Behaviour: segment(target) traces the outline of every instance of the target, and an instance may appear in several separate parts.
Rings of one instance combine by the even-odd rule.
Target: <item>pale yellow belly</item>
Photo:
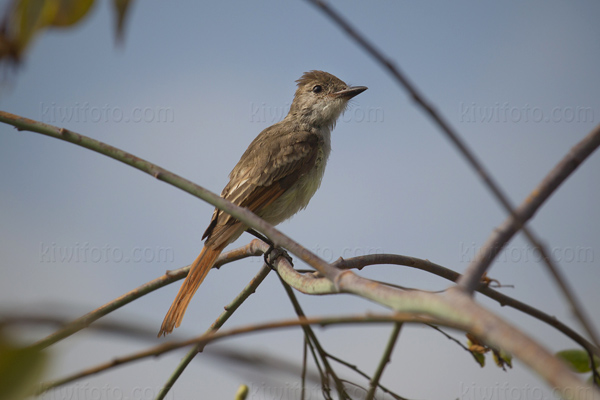
[[[321,183],[325,168],[326,160],[326,155],[321,151],[314,168],[310,172],[303,176],[283,194],[268,207],[258,215],[271,224],[276,225],[289,218],[306,207]]]

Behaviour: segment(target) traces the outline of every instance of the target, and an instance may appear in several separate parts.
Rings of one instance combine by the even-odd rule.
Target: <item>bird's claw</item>
[[[279,247],[275,247],[274,245],[270,244],[268,249],[264,254],[264,261],[271,269],[276,270],[273,264],[275,260],[281,256],[288,260],[293,268],[293,260],[291,256],[283,249]]]

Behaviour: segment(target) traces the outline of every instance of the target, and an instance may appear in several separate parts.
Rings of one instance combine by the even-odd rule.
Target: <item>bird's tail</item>
[[[190,268],[189,273],[179,290],[177,295],[166,315],[162,324],[158,337],[171,333],[175,327],[179,327],[181,323],[186,310],[192,298],[199,287],[212,267],[216,259],[222,251],[222,248],[212,249],[205,245],[200,254],[192,264]]]

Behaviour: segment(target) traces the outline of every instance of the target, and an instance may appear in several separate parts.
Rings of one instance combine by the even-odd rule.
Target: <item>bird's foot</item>
[[[273,264],[275,260],[281,256],[288,260],[293,268],[293,260],[291,256],[284,249],[280,247],[276,247],[272,244],[270,244],[268,250],[264,254],[264,260],[267,265],[272,269],[276,271],[274,264]]]
[[[293,260],[291,256],[283,249],[275,246],[273,242],[266,237],[255,230],[250,228],[246,231],[264,242],[270,246],[265,253],[264,251],[264,261],[271,269],[275,270],[273,263],[278,257],[282,256],[288,260],[293,267]]]

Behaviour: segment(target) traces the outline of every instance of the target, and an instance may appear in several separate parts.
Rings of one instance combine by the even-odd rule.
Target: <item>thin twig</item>
[[[510,325],[477,304],[468,296],[456,290],[449,290],[444,296],[444,301],[461,310],[462,318],[455,318],[450,308],[446,310],[447,318],[434,318],[415,312],[387,314],[383,315],[371,314],[365,316],[310,318],[303,320],[298,319],[245,326],[198,337],[179,342],[170,342],[136,353],[114,359],[108,362],[53,382],[47,383],[41,387],[40,393],[52,388],[113,367],[148,357],[153,357],[179,348],[197,344],[204,344],[227,337],[248,333],[307,324],[317,324],[322,326],[345,323],[380,323],[384,322],[425,323],[440,325],[471,332],[487,342],[515,355],[540,374],[557,393],[571,399],[589,399],[600,400],[600,393],[584,383],[578,378],[563,364],[534,341]],[[440,296],[426,293],[411,293],[410,297],[416,296],[424,302],[429,303],[436,308]],[[357,276],[345,273],[342,277],[341,287],[353,286],[352,279]],[[381,292],[384,297],[389,296],[395,289],[378,286],[376,292]],[[363,292],[358,284],[356,289],[348,292]],[[409,304],[414,304],[410,299]]]
[[[258,287],[270,272],[271,268],[264,264],[257,274],[239,294],[227,305],[222,313],[212,324],[205,334],[209,334],[217,331],[233,314],[239,307]],[[185,369],[197,354],[204,350],[204,344],[197,344],[189,351],[180,362],[169,378],[165,383],[156,397],[156,400],[163,400]]]
[[[117,320],[110,320],[112,321],[100,322],[95,323],[87,328],[97,333],[105,333],[119,335],[137,340],[147,340],[155,343],[156,336],[153,328],[136,325]],[[7,326],[24,325],[46,325],[64,327],[72,322],[71,318],[58,315],[47,315],[23,314],[23,312],[19,312],[14,314],[10,314],[0,313],[0,332]],[[58,310],[60,307],[56,307]]]
[[[515,211],[520,221],[525,222],[533,217],[538,209],[578,166],[600,146],[600,125],[598,125],[565,156],[546,176],[541,182]],[[514,235],[518,232],[518,227],[513,218],[509,216],[500,227],[494,230],[484,245],[467,268],[463,277],[457,282],[468,290],[472,290],[488,267],[491,262]],[[578,319],[596,346],[600,346],[600,339],[596,330],[586,315],[583,307],[570,287],[565,276],[553,261],[544,247],[537,247],[551,274],[569,303],[572,312]]]
[[[369,384],[369,390],[366,397],[366,400],[373,400],[375,395],[376,390],[386,365],[391,361],[391,353],[392,353],[400,333],[402,327],[402,323],[394,323],[391,334],[383,354],[375,372]]]
[[[454,342],[467,352],[472,353],[465,345],[455,338],[450,335],[440,328],[434,325],[430,324],[426,324],[426,325],[442,334],[443,335],[448,339]]]
[[[248,209],[240,207],[210,191],[165,169],[127,152],[102,142],[69,130],[40,122],[2,111],[0,111],[0,121],[14,126],[19,130],[24,130],[39,133],[51,137],[69,142],[107,156],[135,168],[207,202],[237,219],[248,227],[254,229],[268,237],[275,245],[286,249],[333,281],[338,277],[339,271],[332,269],[328,263],[257,216]]]
[[[345,366],[369,381],[371,380],[371,377],[357,366],[339,358],[330,353],[327,353],[328,358],[330,358],[335,361]],[[378,387],[383,391],[391,396],[397,400],[409,400],[394,392],[390,389],[383,385],[379,381]]]
[[[316,5],[376,60],[393,75],[396,80],[408,91],[412,98],[430,117],[457,148],[504,208],[517,228],[521,229],[534,248],[540,251],[542,259],[553,276],[570,305],[573,312],[592,339],[596,346],[600,346],[597,334],[572,291],[559,271],[555,263],[551,258],[546,248],[531,230],[524,225],[525,221],[516,213],[510,201],[490,174],[449,124],[433,107],[393,62],[380,51],[323,0],[307,0],[312,4]],[[465,282],[459,282],[462,289],[468,294],[472,294],[476,286],[481,279],[491,263],[492,259],[486,260],[487,264],[477,269],[468,269],[465,275]]]
[[[291,267],[287,260],[282,260],[282,262],[275,265],[281,281],[285,288],[299,317],[304,314],[294,293],[289,288],[290,282],[300,283],[301,282],[305,283],[304,277],[300,277],[296,270]],[[368,375],[359,370],[356,366],[334,356],[323,349],[321,345],[317,343],[318,345],[317,350],[321,359],[325,360],[325,368],[333,371],[326,358],[330,358],[362,375],[364,377],[369,380],[372,380]],[[317,340],[316,336],[309,325],[305,330],[305,340],[307,340],[318,368],[322,376],[325,376],[322,371],[316,356],[312,343]],[[401,400],[407,400],[384,386],[378,383],[378,387],[396,399]],[[306,335],[306,329],[310,330],[313,335]],[[303,288],[299,288],[298,286],[294,286],[294,288],[304,292]],[[297,279],[292,278],[292,275],[296,275]],[[334,375],[334,380],[338,377]]]
[[[513,214],[512,207],[508,198],[483,165],[477,158],[473,152],[469,150],[466,144],[458,135],[446,120],[434,108],[431,104],[417,88],[405,75],[395,63],[373,44],[336,11],[323,0],[306,0],[318,7],[336,24],[349,35],[353,39],[372,57],[384,67],[409,94],[414,102],[419,105],[439,127],[441,131],[445,134],[458,149],[459,151],[504,207],[511,215]]]
[[[455,282],[460,278],[460,274],[452,270],[426,260],[406,256],[390,254],[374,254],[372,255],[359,256],[347,259],[339,259],[333,264],[336,268],[343,269],[361,269],[367,266],[385,264],[400,265],[418,269],[431,273],[451,281]],[[507,306],[520,311],[548,324],[561,332],[590,352],[600,357],[600,349],[565,324],[559,321],[556,317],[549,315],[538,309],[497,291],[482,283],[475,290],[486,296],[497,301],[502,306]]]
[[[583,385],[581,381],[536,342],[496,316],[474,303],[472,298],[452,289],[441,295],[437,295],[416,291],[406,292],[376,284],[349,271],[341,271],[333,267],[247,210],[236,206],[199,186],[155,165],[116,148],[77,133],[17,116],[4,112],[0,112],[0,122],[6,122],[22,130],[29,130],[74,143],[101,153],[132,166],[205,200],[247,225],[263,233],[277,245],[283,247],[330,279],[338,292],[349,293],[370,299],[399,312],[407,312],[412,320],[440,324],[460,326],[488,342],[514,354],[543,377],[552,387],[556,387],[560,394],[566,395],[570,387]],[[566,396],[574,398],[600,398],[599,392],[585,390]],[[204,338],[183,342],[187,345],[204,342],[222,337],[222,332],[213,335],[210,339]],[[169,351],[172,345],[164,344],[162,350]],[[116,359],[111,364],[122,362],[124,359]],[[135,357],[144,357],[140,353]],[[125,356],[124,361],[131,360]]]
[[[307,325],[302,325],[306,340],[309,340],[315,348],[325,368],[326,374],[325,381],[321,383],[324,391],[328,388],[328,384],[329,376],[331,376],[334,381],[339,396],[343,399],[349,398],[348,394],[347,394],[343,384],[331,366],[327,359],[327,355],[317,338],[311,326]],[[288,296],[299,319],[303,320],[307,318],[299,303],[295,294],[289,285],[280,277],[280,280]]]
[[[301,400],[305,400],[306,375],[307,371],[307,361],[308,341],[306,337],[306,335],[303,339],[303,353],[302,362],[301,383],[301,394],[300,398]]]
[[[189,273],[189,266],[167,272],[167,273],[128,292],[96,309],[69,323],[57,331],[31,345],[32,348],[41,350],[87,327],[95,321],[104,316],[120,308],[145,295],[176,281],[184,278]],[[221,255],[215,263],[214,268],[218,268],[223,265],[250,256],[261,254],[262,251],[256,247],[256,243],[250,242],[249,244]]]
[[[426,324],[426,325],[442,334],[443,335],[448,339],[454,342],[471,355],[472,358],[479,364],[480,364],[480,362],[477,358],[474,352],[469,349],[465,345],[455,338],[446,333],[445,331],[434,325],[430,324]]]
[[[324,366],[321,365],[322,361],[319,357],[316,351],[314,344],[310,341],[308,341],[307,344],[316,367],[320,378],[320,384],[321,390],[323,395],[326,400],[332,399],[331,394],[331,390],[328,379],[326,371],[324,371]],[[304,339],[309,340],[305,334]]]
[[[118,357],[112,360],[78,372],[71,375],[54,381],[42,383],[37,391],[38,395],[56,387],[123,365],[146,358],[155,357],[191,345],[199,345],[204,346],[212,342],[229,337],[255,332],[294,327],[305,325],[316,325],[325,326],[342,324],[399,322],[408,323],[434,323],[460,329],[458,325],[443,322],[429,317],[412,315],[405,313],[394,313],[392,314],[373,314],[354,316],[308,317],[302,320],[298,319],[286,320],[256,324],[235,328],[225,331],[221,330],[217,332],[206,333],[198,337],[181,341],[170,341],[126,356]]]
[[[545,177],[515,211],[520,221],[525,222],[532,218],[542,205],[551,195],[577,168],[588,157],[600,146],[600,124],[577,144],[569,152]],[[467,290],[472,290],[479,282],[481,277],[491,262],[499,253],[505,244],[515,235],[519,228],[512,217],[508,217],[498,228],[494,230],[481,249],[476,255],[467,268],[460,282]]]

